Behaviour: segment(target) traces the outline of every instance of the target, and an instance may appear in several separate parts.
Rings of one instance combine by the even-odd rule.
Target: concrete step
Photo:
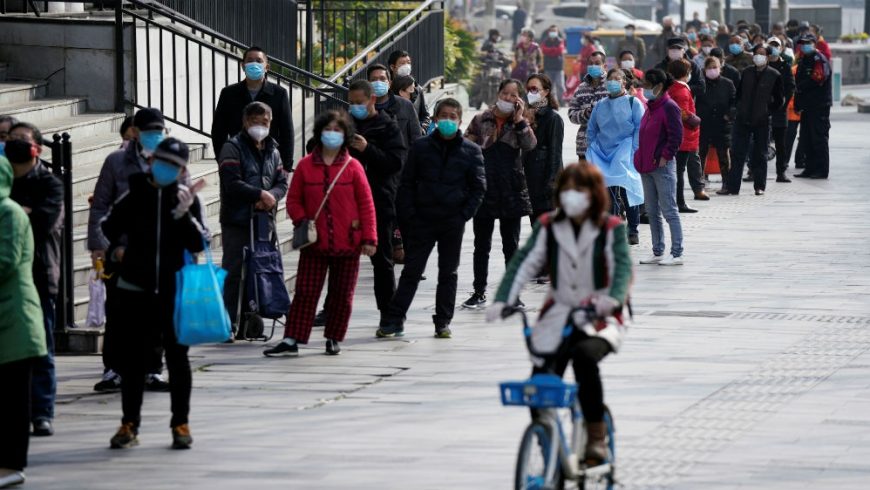
[[[66,98],[46,98],[35,100],[30,100],[3,105],[0,109],[4,114],[13,116],[21,120],[35,125],[42,130],[46,123],[53,120],[77,116],[87,112],[87,98],[68,97]]]
[[[87,113],[74,116],[62,117],[46,121],[42,124],[37,124],[46,139],[51,140],[54,134],[69,133],[74,146],[77,141],[100,137],[109,133],[117,135],[123,121],[126,116],[122,113]]]
[[[0,113],[5,113],[3,107],[10,105],[32,101],[35,99],[46,97],[48,88],[48,84],[44,81],[32,82],[3,82],[0,77]]]
[[[78,169],[87,165],[97,163],[101,164],[110,153],[119,149],[121,143],[121,139],[118,133],[111,134],[105,133],[75,140],[71,140],[72,145],[73,169],[74,175],[78,173]],[[43,151],[42,158],[48,161],[52,161],[52,155],[50,151]],[[54,133],[45,136],[50,139]]]

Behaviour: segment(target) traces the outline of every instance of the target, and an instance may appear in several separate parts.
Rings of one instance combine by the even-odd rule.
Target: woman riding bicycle
[[[608,215],[609,199],[602,174],[595,166],[575,164],[565,168],[556,180],[556,211],[540,216],[528,241],[513,257],[508,266],[494,303],[487,312],[487,320],[491,322],[501,317],[507,308],[515,303],[523,286],[544,270],[550,275],[550,287],[541,313],[530,340],[536,352],[553,353],[560,346],[567,317],[573,309],[592,303],[601,319],[592,324],[578,325],[587,337],[579,341],[574,348],[553,362],[555,374],[562,376],[569,360],[573,362],[575,377],[579,385],[578,397],[587,427],[588,436],[585,457],[587,461],[604,461],[606,456],[603,389],[597,364],[609,353],[618,351],[624,334],[623,310],[627,300],[632,274],[625,225],[619,218]],[[533,375],[545,370],[540,359],[533,358]]]

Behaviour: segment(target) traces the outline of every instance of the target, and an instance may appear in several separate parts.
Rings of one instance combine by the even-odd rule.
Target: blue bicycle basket
[[[568,407],[572,406],[577,396],[577,385],[563,382],[560,377],[550,374],[537,374],[525,381],[514,381],[504,382],[500,384],[502,404],[506,406],[526,406],[536,408],[545,408]]]

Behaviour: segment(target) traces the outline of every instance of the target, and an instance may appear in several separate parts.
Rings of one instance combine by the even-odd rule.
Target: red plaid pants
[[[301,250],[297,271],[295,294],[289,310],[284,336],[295,339],[298,343],[307,344],[312,330],[318,301],[328,272],[329,278],[326,311],[330,313],[327,316],[324,337],[341,342],[345,338],[352,309],[353,298],[358,276],[360,259],[359,255],[351,256],[329,256]]]

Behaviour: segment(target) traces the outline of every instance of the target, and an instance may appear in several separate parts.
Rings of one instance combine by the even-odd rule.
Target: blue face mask
[[[587,69],[587,74],[592,77],[595,78],[601,77],[603,70],[601,66],[599,65],[589,65]]]
[[[321,142],[326,149],[333,150],[339,149],[343,145],[344,141],[344,135],[341,131],[325,130],[321,134]]]
[[[815,49],[814,45],[810,44],[801,44],[801,50],[803,53],[808,55],[814,53]]]
[[[448,119],[438,120],[437,125],[439,133],[443,136],[449,138],[453,137],[456,133],[458,129],[458,122]]]
[[[606,83],[606,88],[609,94],[614,95],[619,95],[622,91],[622,85],[620,81],[614,80],[608,80]]]
[[[776,48],[771,48],[770,56],[776,57],[780,56],[781,52],[780,49]]]
[[[165,187],[175,182],[180,174],[181,168],[168,162],[160,160],[154,160],[151,167],[151,172],[154,182],[160,187]]]
[[[389,89],[389,84],[386,82],[380,81],[376,81],[371,83],[374,91],[375,96],[380,97],[386,95]]]
[[[650,102],[655,100],[656,96],[653,90],[644,88],[643,90],[644,96]]]
[[[367,118],[369,114],[368,107],[362,104],[351,104],[349,107],[349,112],[355,119],[362,120]]]
[[[709,35],[711,31],[707,28],[703,28],[700,30],[700,34],[705,35]]]
[[[265,65],[255,62],[254,62],[244,64],[244,69],[246,76],[248,79],[257,81],[262,79],[264,75],[265,71]]]
[[[689,41],[695,41],[697,38],[697,34],[693,32],[691,32],[687,34],[687,37]]]
[[[151,131],[146,131],[140,132],[139,141],[145,151],[150,154],[154,152],[159,144],[160,144],[166,136],[162,130],[153,130]]]
[[[737,55],[741,53],[743,50],[742,46],[739,44],[730,44],[729,46],[729,50],[733,55]]]

